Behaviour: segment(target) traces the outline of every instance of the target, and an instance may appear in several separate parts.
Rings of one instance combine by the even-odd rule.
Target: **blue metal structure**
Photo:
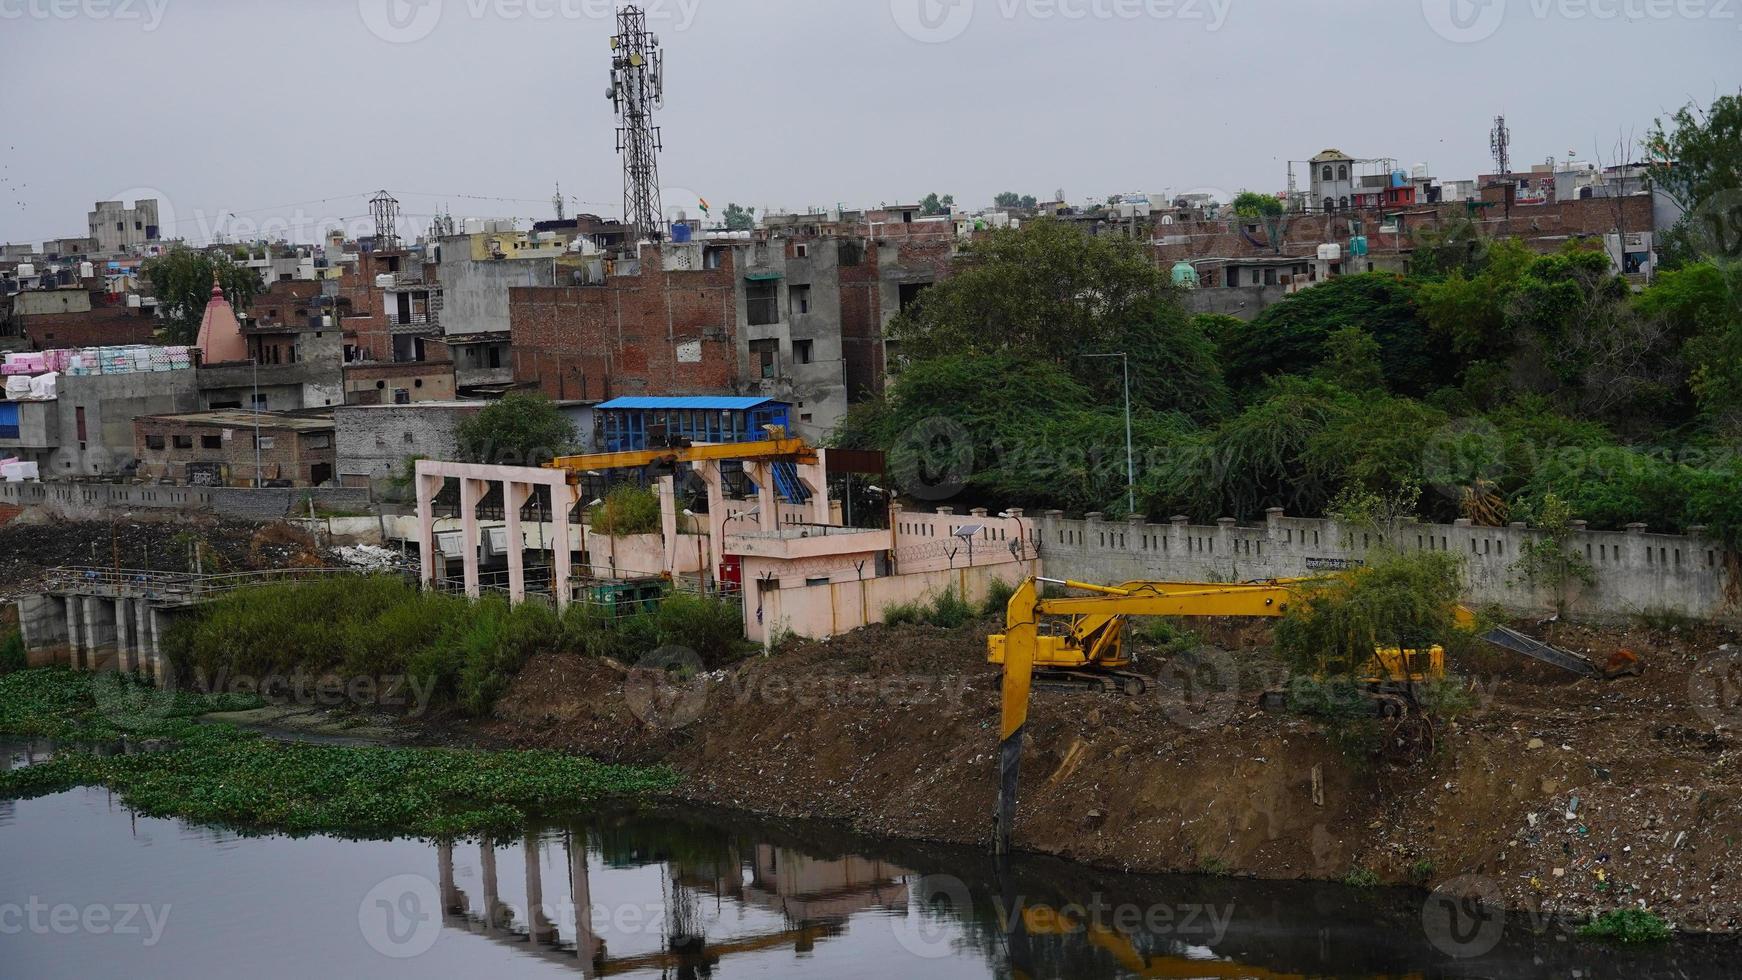
[[[603,452],[639,451],[671,444],[677,440],[716,444],[761,441],[767,437],[765,426],[780,426],[791,432],[791,404],[770,399],[754,397],[625,397],[606,402],[594,408]],[[797,478],[796,468],[788,462],[774,464],[774,482],[782,497],[793,503],[802,503],[810,496]]]

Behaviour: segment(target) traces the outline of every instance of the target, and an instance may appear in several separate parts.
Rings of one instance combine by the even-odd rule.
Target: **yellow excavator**
[[[1281,618],[1309,580],[1280,580],[1243,584],[1224,584],[1139,581],[1115,587],[1032,576],[1017,587],[1008,605],[1005,633],[988,637],[988,660],[1003,667],[999,799],[995,840],[1000,853],[1007,852],[1014,815],[1022,729],[1026,722],[1030,693],[1036,679],[1048,686],[1069,686],[1137,694],[1147,690],[1148,680],[1130,669],[1135,663],[1125,644],[1126,625],[1131,617],[1212,617]],[[1413,709],[1413,686],[1445,677],[1444,650],[1437,646],[1425,650],[1377,649],[1362,672],[1361,685],[1377,714],[1401,718]],[[1502,625],[1480,635],[1488,642],[1587,677],[1610,678],[1641,673],[1638,657],[1624,650],[1602,668],[1581,655],[1550,646]],[[1039,590],[1043,584],[1090,595],[1043,598]],[[1287,704],[1280,692],[1267,692],[1261,706],[1273,709]],[[1460,627],[1473,627],[1477,617],[1461,606],[1455,612]]]
[[[1148,692],[1151,679],[1130,669],[1136,662],[1127,645],[1131,617],[1175,616],[1233,618],[1279,618],[1285,615],[1298,589],[1314,580],[1277,580],[1246,584],[1224,584],[1139,581],[1111,587],[1061,580],[1038,579],[1034,582],[1095,594],[1087,599],[1037,600],[1038,625],[1031,667],[1035,684],[1043,688],[1091,690],[1138,695]],[[1375,713],[1390,716],[1407,712],[1408,686],[1444,679],[1444,649],[1438,646],[1423,650],[1377,649],[1358,677],[1372,694]],[[988,660],[998,666],[1006,663],[1007,634],[988,636]],[[1272,692],[1263,699],[1265,708],[1281,707],[1281,692]],[[1461,625],[1471,625],[1475,618],[1466,610],[1459,610]],[[1011,610],[1011,623],[1024,614]]]

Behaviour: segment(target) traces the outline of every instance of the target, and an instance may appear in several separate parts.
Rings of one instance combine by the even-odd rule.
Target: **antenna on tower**
[[[660,199],[657,155],[662,148],[660,128],[652,124],[654,111],[663,107],[664,58],[657,37],[647,30],[646,14],[641,6],[627,5],[618,11],[618,33],[611,38],[612,60],[611,84],[607,92],[618,117],[617,150],[622,155],[624,170],[624,221],[634,229],[630,247],[642,239],[659,240],[663,238],[663,213]]]
[[[1491,132],[1491,150],[1497,169],[1497,174],[1504,176],[1510,175],[1510,156],[1511,134],[1503,114],[1495,118],[1494,128]]]
[[[396,220],[400,212],[399,202],[386,191],[381,189],[370,201],[375,233],[375,249],[380,250],[392,249],[397,246]]]
[[[566,219],[564,198],[561,193],[559,180],[556,184],[555,194],[552,199],[552,203],[554,207],[557,221],[562,222]]]

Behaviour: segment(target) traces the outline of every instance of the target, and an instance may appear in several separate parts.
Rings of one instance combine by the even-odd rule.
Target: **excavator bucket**
[[[1606,679],[1614,679],[1627,676],[1641,676],[1644,671],[1644,666],[1638,654],[1628,649],[1623,649],[1618,651],[1610,657],[1604,668],[1604,675]]]

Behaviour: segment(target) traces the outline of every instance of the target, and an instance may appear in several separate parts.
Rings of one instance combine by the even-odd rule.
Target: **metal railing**
[[[257,585],[345,576],[380,574],[379,570],[349,567],[289,568],[218,574],[185,573],[89,566],[66,566],[49,571],[45,581],[49,590],[76,592],[95,590],[141,596],[174,596],[192,598],[210,597]]]

